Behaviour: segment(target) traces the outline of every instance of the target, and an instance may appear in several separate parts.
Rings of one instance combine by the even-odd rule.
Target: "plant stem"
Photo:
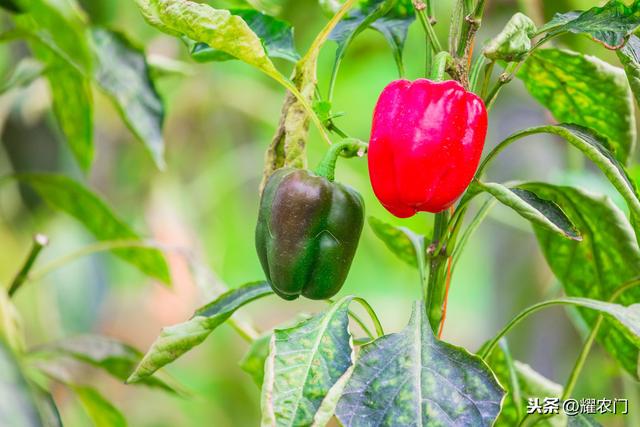
[[[227,320],[228,324],[246,341],[250,343],[254,341],[254,340],[258,338],[258,332],[256,331],[248,325],[235,319],[232,317]]]
[[[434,81],[438,82],[444,80],[444,77],[446,70],[452,59],[449,53],[445,51],[441,51],[435,56],[430,73],[430,78]]]
[[[603,322],[604,318],[603,314],[599,314],[595,323],[590,333],[584,343],[577,359],[567,381],[560,399],[562,401],[566,400],[571,395],[591,349],[596,337]]]
[[[442,250],[436,249],[441,246],[446,238],[449,213],[445,210],[435,215],[434,233],[432,242],[430,246],[430,262],[429,274],[425,292],[427,296],[426,304],[427,314],[434,334],[437,334],[442,318],[444,297],[446,293],[446,285],[442,277],[443,270],[446,264],[447,257]]]
[[[488,344],[480,355],[481,358],[485,359],[493,350],[500,339],[521,321],[529,315],[546,307],[554,305],[572,305],[576,304],[575,300],[568,298],[560,298],[541,302],[533,305],[525,309],[510,321]],[[629,289],[640,285],[640,276],[621,284],[613,294],[609,302],[613,302],[623,293]]]
[[[426,12],[427,6],[422,0],[414,0],[413,3],[416,13],[421,24],[425,32],[427,44],[431,47],[433,52],[436,53],[441,52],[443,49],[434,30],[429,15],[428,17]]]
[[[335,175],[335,170],[337,159],[341,154],[346,157],[363,156],[367,149],[367,144],[361,141],[353,139],[348,139],[335,144],[332,144],[328,150],[325,156],[316,169],[315,173],[326,178],[330,181],[334,181]]]
[[[471,12],[471,1],[465,1],[464,14],[461,34],[456,53],[457,58],[465,58],[470,59],[474,43],[475,35],[481,24],[482,17],[484,12],[485,0],[477,0],[475,7]]]
[[[354,301],[358,302],[367,312],[371,318],[377,333],[378,337],[384,336],[384,330],[380,321],[377,315],[373,309],[367,301],[359,297],[354,297]]]
[[[8,294],[11,298],[15,293],[27,279],[30,271],[43,248],[48,244],[48,238],[42,234],[36,234],[33,239],[33,243],[30,251],[21,269],[16,275],[9,288]]]

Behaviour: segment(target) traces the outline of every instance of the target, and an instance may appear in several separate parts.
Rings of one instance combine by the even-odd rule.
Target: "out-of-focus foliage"
[[[92,87],[94,161],[87,182],[107,198],[120,217],[141,233],[170,246],[166,255],[174,277],[172,291],[148,279],[126,263],[109,254],[92,255],[57,269],[37,283],[26,283],[14,301],[24,315],[22,324],[29,328],[29,347],[79,333],[101,333],[132,344],[137,348],[148,348],[162,327],[181,322],[220,291],[221,281],[233,286],[263,278],[253,243],[263,156],[277,126],[284,92],[266,77],[238,61],[196,64],[180,42],[149,27],[129,0],[87,0],[81,2],[91,21],[125,33],[137,45],[146,46],[146,54],[188,62],[189,77],[167,76],[156,84],[168,107],[164,134],[167,168],[159,172],[141,144],[137,144],[108,97]],[[445,339],[475,349],[525,305],[558,292],[559,287],[548,268],[526,223],[507,209],[498,206],[474,236],[460,261],[451,290]],[[259,422],[260,392],[253,379],[237,365],[249,347],[230,327],[221,325],[203,344],[167,368],[188,390],[184,399],[155,390],[124,385],[89,367],[85,376],[99,385],[99,396],[108,396],[134,427],[211,425],[222,426],[255,425]],[[20,86],[5,92],[0,100],[0,173],[50,171],[81,178],[82,173],[62,137],[69,130],[58,126],[50,113],[51,91],[33,69]],[[79,223],[50,210],[28,188],[14,183],[0,184],[0,284],[7,286],[29,249],[32,233],[42,230],[52,239],[43,253],[38,268],[94,241]],[[337,80],[331,110],[346,114],[332,120],[352,134],[367,140],[373,106],[380,90],[399,74],[383,35],[366,29],[346,52]],[[354,292],[370,301],[391,333],[404,328],[413,302],[419,295],[416,270],[391,254],[367,226],[342,296]],[[611,195],[621,209],[626,203],[593,165],[574,162],[575,152],[551,135],[538,134],[537,143],[514,146],[495,162],[489,181],[512,177],[560,182]],[[528,320],[510,338],[512,356],[558,382],[564,381],[579,349],[580,337],[559,309]],[[492,112],[487,150],[517,129],[547,124],[551,119],[518,82],[506,87]],[[259,1],[262,9],[295,26],[294,45],[302,53],[327,19],[315,0]],[[575,394],[582,397],[629,397],[631,409],[639,405],[637,385],[619,379],[609,387],[607,378],[621,378],[615,364],[597,349]],[[388,215],[376,200],[370,188],[364,159],[340,163],[337,178],[357,188],[364,196],[368,215],[427,234],[430,227],[423,215],[401,223]],[[292,304],[270,298],[256,302],[247,310],[257,331],[265,332],[301,311],[317,313],[327,308],[324,303],[298,300]],[[54,396],[69,427],[89,425],[81,406],[101,405],[93,391],[82,392],[80,401],[64,388],[55,388]],[[540,25],[559,11],[585,9],[597,5],[591,0],[522,1],[526,13]],[[516,1],[488,2],[489,11],[477,39],[479,44],[495,35],[518,9]],[[423,76],[424,37],[418,24],[409,29],[404,56],[407,78]],[[559,37],[558,46],[595,55],[619,67],[617,55],[581,36]],[[24,43],[0,44],[0,71],[7,80],[27,53]],[[453,2],[436,2],[437,31],[443,39]],[[313,128],[308,149],[312,165],[318,162],[326,147]],[[329,75],[336,52],[331,46],[318,58],[324,76]],[[603,417],[605,425],[640,425],[633,414],[625,418]],[[246,2],[215,0],[204,2],[218,8],[247,6]],[[272,61],[283,75],[290,75],[291,65],[277,58]],[[597,104],[612,103],[618,109],[621,96],[609,95]],[[630,147],[623,150],[634,165],[638,155]],[[632,133],[631,124],[608,129]],[[329,81],[321,78],[320,91],[327,92]],[[76,126],[82,126],[82,117],[69,120]],[[574,166],[570,172],[563,172],[566,162]],[[42,66],[56,65],[41,57]],[[72,51],[81,60],[86,52]]]

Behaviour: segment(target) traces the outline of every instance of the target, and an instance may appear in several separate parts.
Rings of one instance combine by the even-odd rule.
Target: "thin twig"
[[[27,279],[30,272],[38,256],[42,250],[48,243],[48,237],[42,234],[36,234],[34,237],[32,246],[30,252],[25,261],[22,267],[15,277],[8,291],[8,296],[13,296],[15,293]]]

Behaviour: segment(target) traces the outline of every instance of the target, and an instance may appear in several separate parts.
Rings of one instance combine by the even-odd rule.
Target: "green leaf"
[[[31,58],[25,58],[18,63],[13,72],[0,86],[0,95],[1,95],[12,89],[27,87],[32,83],[43,75],[46,69],[46,67],[40,62]]]
[[[415,303],[409,325],[401,332],[384,336],[361,348],[354,370],[337,408],[337,417],[344,426],[387,425],[405,425],[428,426],[434,425],[455,426],[460,425],[491,426],[498,415],[505,394],[492,372],[482,360],[463,349],[435,339],[428,321],[423,303]]]
[[[15,17],[16,26],[31,35],[34,41],[29,43],[36,58],[45,64],[52,97],[53,110],[61,129],[72,152],[81,168],[86,171],[90,168],[94,153],[93,144],[93,101],[90,78],[93,62],[88,43],[88,35],[85,18],[75,2],[63,2],[51,0],[19,0],[18,3],[25,13]]]
[[[629,7],[619,0],[611,0],[601,7],[594,7],[586,11],[573,11],[562,14],[556,14],[552,20],[541,28],[539,32],[547,32],[549,36],[555,36],[567,32],[579,34],[586,34],[609,49],[619,49],[625,42],[626,37],[632,33],[640,24],[640,3],[635,1]]]
[[[216,9],[208,5],[182,0],[136,0],[144,16],[150,24],[169,34],[185,36],[194,41],[204,43],[213,48],[230,55],[256,67],[272,77],[280,75],[268,57],[260,39],[241,17],[233,15],[228,10]]]
[[[15,176],[19,181],[30,186],[37,194],[51,206],[70,215],[80,221],[99,241],[120,240],[135,240],[140,238],[132,229],[116,216],[105,203],[87,188],[65,176],[52,174],[21,174]],[[168,266],[161,252],[156,249],[137,248],[129,249],[113,249],[113,253],[138,268],[144,273],[165,283],[170,283],[170,276]]]
[[[293,28],[289,23],[275,18],[252,9],[230,9],[229,11],[235,16],[239,16],[246,22],[249,27],[261,40],[268,56],[272,58],[281,58],[294,63],[300,59],[300,55],[297,52],[294,45]],[[195,43],[190,49],[191,55],[197,62],[220,61],[235,59],[235,57],[229,54],[211,47],[205,43]]]
[[[423,274],[425,269],[425,263],[426,249],[425,236],[420,235],[405,227],[397,227],[387,223],[377,218],[370,216],[368,219],[369,224],[374,233],[385,245],[390,251],[400,259],[411,266],[419,269]]]
[[[348,48],[358,34],[370,27],[380,32],[391,46],[398,64],[402,65],[402,54],[409,27],[415,18],[414,9],[410,1],[406,0],[364,0],[356,7],[335,27],[330,36],[338,45],[334,62],[334,74],[336,73]]]
[[[624,47],[616,51],[618,57],[622,63],[630,86],[637,103],[640,104],[640,37],[635,35],[631,35]]]
[[[617,288],[625,282],[637,276],[640,263],[640,251],[632,229],[623,213],[606,197],[590,195],[581,190],[568,187],[559,187],[539,183],[528,184],[524,187],[560,205],[569,218],[582,233],[583,241],[577,242],[560,238],[546,230],[536,227],[535,231],[544,255],[551,269],[562,285],[567,295],[573,297],[583,297],[595,300],[609,300]],[[640,346],[620,325],[621,319],[614,315],[617,320],[605,319],[597,339],[622,366],[628,372],[637,377],[637,366]],[[617,301],[624,306],[640,301],[640,288],[634,288],[624,293]],[[597,313],[581,310],[580,314],[592,328],[596,320]]]
[[[160,169],[164,168],[164,142],[162,134],[162,129],[164,117],[164,106],[151,78],[151,72],[145,56],[144,51],[134,46],[121,34],[103,29],[94,29],[92,33],[96,57],[96,68],[94,72],[94,77],[97,83],[113,102],[124,121],[139,140],[145,144]]]
[[[505,386],[507,393],[504,400],[500,414],[496,420],[494,427],[506,427],[517,426],[525,415],[525,409],[529,398],[536,398],[543,399],[549,397],[560,397],[562,393],[562,386],[554,383],[535,371],[528,365],[519,362],[512,359],[506,340],[502,339],[486,361],[495,374],[499,382]]]
[[[203,342],[213,330],[230,318],[237,309],[259,298],[272,294],[272,290],[267,282],[254,282],[229,291],[210,303],[197,310],[194,315],[189,321],[168,327],[163,328],[159,336],[154,342],[134,371],[127,380],[128,384],[138,382],[148,377],[162,367],[176,360],[185,353]]]
[[[536,225],[555,233],[565,238],[580,241],[581,239],[580,234],[558,205],[551,201],[542,199],[538,195],[531,191],[516,187],[511,188],[495,183],[484,183],[476,181],[473,185],[493,196],[504,205],[509,207],[525,219]]]
[[[603,173],[624,199],[630,210],[635,216],[640,217],[640,199],[635,185],[624,168],[614,156],[610,140],[581,126],[569,124],[561,124],[556,126],[542,126],[522,130],[512,135],[503,142],[503,147],[525,136],[543,133],[550,133],[561,137],[585,154]]]
[[[239,363],[242,370],[249,374],[257,385],[261,388],[263,383],[264,375],[264,365],[269,353],[272,334],[268,333],[258,338],[252,342],[249,349]]]
[[[126,427],[127,424],[123,414],[99,393],[95,389],[88,387],[71,387],[79,399],[83,407],[93,422],[96,427]]]
[[[329,310],[319,314],[291,328],[275,330],[270,343],[270,352],[265,365],[264,383],[262,389],[262,426],[326,425],[333,413],[342,391],[352,371],[354,355],[351,335],[349,331],[348,305],[354,297],[346,297],[331,306]]]
[[[610,147],[619,161],[625,164],[633,151],[636,137],[632,95],[622,69],[612,66],[596,58],[565,50],[555,49],[542,49],[535,52],[523,65],[518,75],[523,81],[530,94],[550,111],[558,122],[573,123],[590,128],[610,139]]]
[[[531,40],[536,32],[536,27],[533,21],[528,17],[521,13],[515,13],[507,23],[501,32],[487,43],[483,50],[483,54],[488,58],[494,60],[504,60],[508,62],[520,61],[531,49]]]
[[[79,73],[85,76],[90,76],[93,65],[93,59],[89,43],[90,38],[88,34],[86,17],[75,1],[43,0],[17,0],[16,2],[25,13],[14,17],[17,28],[27,32],[41,45],[46,47],[66,62]]]
[[[21,353],[25,350],[24,334],[22,326],[22,320],[19,312],[9,297],[5,289],[0,289],[0,339],[10,347],[14,352]]]
[[[53,54],[42,49],[34,49],[37,57],[47,63],[48,68],[47,75],[52,96],[53,110],[61,129],[65,136],[70,149],[81,168],[85,171],[90,169],[94,156],[93,133],[93,98],[90,80],[85,78],[74,69]]]
[[[56,357],[70,357],[81,362],[103,370],[124,383],[144,355],[136,349],[119,341],[104,336],[92,335],[85,335],[60,340],[37,348],[35,354],[31,353],[31,357],[43,358],[46,364],[55,363]],[[174,389],[165,382],[155,377],[148,377],[138,383],[175,393]]]
[[[37,404],[31,389],[24,376],[21,368],[13,353],[3,340],[0,339],[0,424],[4,427],[42,427],[42,421],[38,411]]]

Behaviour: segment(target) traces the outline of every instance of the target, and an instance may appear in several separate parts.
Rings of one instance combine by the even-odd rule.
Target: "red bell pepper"
[[[424,78],[415,81],[399,80],[392,82],[382,91],[375,109],[368,152],[369,173],[374,192],[386,209],[396,216],[402,218],[409,217],[420,211],[438,213],[453,204],[469,185],[476,171],[482,152],[487,130],[487,113],[483,101],[475,94],[467,91],[456,81],[433,82]]]

